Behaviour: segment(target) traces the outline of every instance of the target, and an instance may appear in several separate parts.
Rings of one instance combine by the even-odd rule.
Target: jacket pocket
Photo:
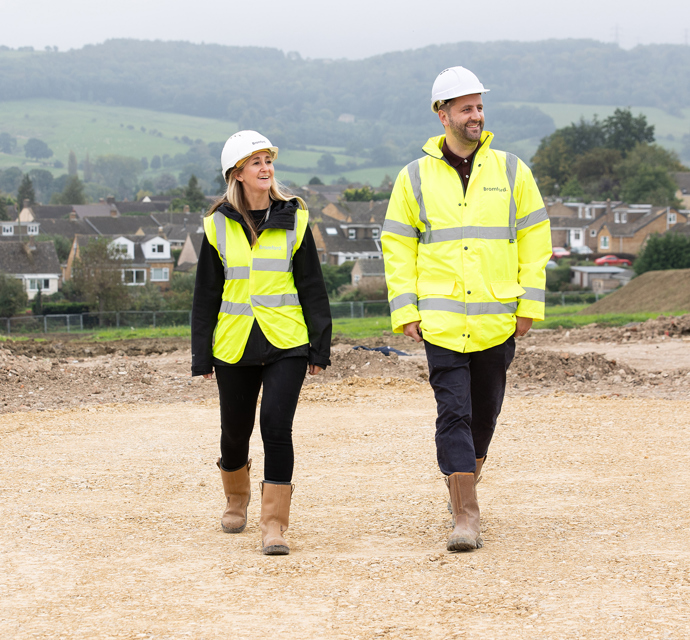
[[[514,281],[498,281],[496,282],[491,282],[491,289],[495,298],[499,299],[506,299],[517,298],[525,293],[525,289],[516,282]]]
[[[440,295],[447,296],[452,296],[455,288],[456,282],[455,280],[421,280],[417,282],[418,297]]]

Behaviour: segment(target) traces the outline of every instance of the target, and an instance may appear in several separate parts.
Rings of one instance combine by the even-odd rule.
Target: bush
[[[639,275],[648,271],[690,268],[690,237],[674,233],[667,233],[663,235],[654,235],[650,236],[642,252],[634,264],[634,270]]]
[[[546,287],[548,291],[561,291],[570,284],[570,266],[566,264],[557,267],[553,269],[546,269]]]
[[[42,306],[42,311],[43,315],[74,314],[78,314],[85,313],[89,311],[88,305],[81,302],[76,302],[62,301],[58,302],[52,301],[46,302],[44,298]],[[36,310],[34,308],[34,314],[36,314]]]
[[[327,292],[330,297],[335,296],[339,288],[343,285],[351,283],[351,272],[355,262],[350,261],[338,266],[323,264],[321,266]]]
[[[12,317],[25,310],[28,303],[28,297],[22,281],[16,278],[0,273],[0,317]]]

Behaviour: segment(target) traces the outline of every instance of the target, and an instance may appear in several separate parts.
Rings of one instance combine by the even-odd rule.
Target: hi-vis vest
[[[296,224],[293,230],[267,229],[262,232],[256,244],[251,247],[240,224],[217,211],[204,218],[204,229],[209,242],[218,252],[224,267],[225,279],[222,301],[214,334],[213,357],[231,364],[238,362],[242,356],[255,318],[264,334],[271,344],[284,350],[309,343],[307,330],[292,273],[292,258],[302,242],[308,222],[308,212],[298,208],[296,212]]]
[[[402,333],[404,324],[420,321],[424,339],[434,344],[459,352],[484,350],[503,342],[515,332],[516,315],[543,320],[545,295],[545,266],[551,254],[550,226],[541,196],[528,167],[514,155],[490,149],[492,133],[484,132],[474,160],[466,193],[457,171],[445,161],[441,152],[444,136],[431,138],[423,148],[427,155],[403,168],[396,180],[383,227],[382,242],[393,330]]]

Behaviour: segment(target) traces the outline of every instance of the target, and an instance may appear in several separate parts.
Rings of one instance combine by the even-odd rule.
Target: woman
[[[223,532],[238,533],[245,529],[251,492],[249,448],[259,392],[263,384],[260,424],[265,456],[260,523],[264,555],[284,555],[290,552],[283,535],[288,528],[294,458],[292,439],[292,423],[306,369],[314,376],[330,364],[331,315],[318,255],[308,222],[308,212],[303,201],[284,192],[275,179],[273,162],[279,150],[256,131],[240,131],[228,139],[221,154],[222,171],[228,186],[225,196],[213,205],[204,220],[205,235],[199,255],[192,314],[192,375],[216,376],[220,399],[221,427],[221,456],[218,461],[227,502],[221,521]]]

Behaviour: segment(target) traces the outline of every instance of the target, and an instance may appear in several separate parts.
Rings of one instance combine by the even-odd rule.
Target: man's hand
[[[309,364],[308,370],[310,375],[316,375],[322,371],[323,370],[320,366],[313,364]]]
[[[521,337],[527,334],[531,327],[534,319],[530,318],[517,316],[516,329],[514,336],[517,337]]]
[[[404,335],[411,337],[418,343],[423,340],[419,321],[403,324],[403,331]]]
[[[213,371],[212,373],[204,374],[203,373],[203,378],[208,380],[213,378]]]

